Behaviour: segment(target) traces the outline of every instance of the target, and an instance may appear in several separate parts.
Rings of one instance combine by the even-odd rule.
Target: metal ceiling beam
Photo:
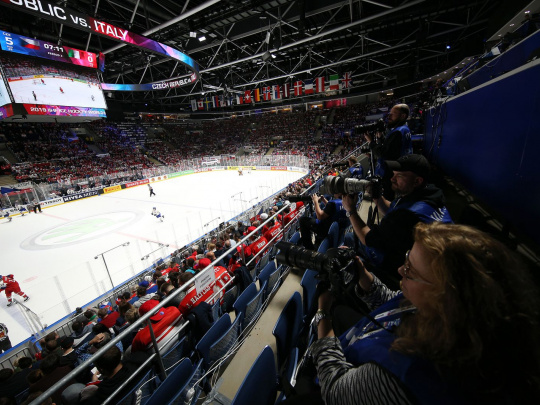
[[[168,21],[150,29],[142,33],[141,35],[146,36],[150,35],[179,22],[215,4],[220,2],[222,0],[209,0],[202,4]],[[105,54],[112,52],[126,46],[126,44],[119,44],[102,52]]]

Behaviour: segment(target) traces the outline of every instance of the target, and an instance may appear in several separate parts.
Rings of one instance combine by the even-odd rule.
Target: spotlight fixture
[[[206,40],[206,37],[204,36],[202,36],[198,38],[200,42],[202,42]]]
[[[189,33],[190,38],[195,38],[197,37],[197,33],[194,31],[190,31],[190,35]]]

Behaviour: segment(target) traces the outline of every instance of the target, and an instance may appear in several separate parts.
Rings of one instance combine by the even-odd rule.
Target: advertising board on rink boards
[[[133,182],[129,182],[125,184],[125,188],[128,188],[137,186],[150,183],[149,182],[148,178],[143,180],[138,180]]]
[[[89,197],[95,196],[99,194],[98,191],[92,190],[94,191],[88,191],[80,193],[72,194],[62,197],[62,198],[64,202],[68,202],[77,200]]]
[[[106,194],[114,192],[119,191],[123,188],[122,187],[121,185],[114,185],[116,186],[107,187],[103,189],[103,193]]]
[[[64,202],[63,198],[59,197],[60,198],[55,198],[50,200],[40,201],[40,204],[42,208],[46,207],[60,204],[64,203]]]
[[[160,181],[167,180],[168,178],[167,174],[162,176],[159,176],[150,178],[150,183],[152,183]]]
[[[287,171],[287,167],[285,166],[271,166],[271,170],[274,171]]]
[[[298,167],[287,167],[287,170],[290,171],[305,173],[308,173],[309,171],[307,169]]]
[[[185,171],[184,171],[168,174],[168,178],[174,178],[194,173],[194,170],[187,170]]]

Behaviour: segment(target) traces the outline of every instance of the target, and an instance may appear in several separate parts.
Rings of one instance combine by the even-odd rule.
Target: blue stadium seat
[[[273,352],[269,346],[265,346],[261,353],[255,361],[247,374],[230,405],[251,405],[255,403],[259,405],[271,405],[276,401],[277,389],[277,378]]]
[[[136,379],[131,382],[133,387],[119,402],[114,401],[119,405],[129,405],[135,402],[138,395],[137,391],[141,388],[145,388],[144,389],[141,395],[146,397],[150,395],[151,392],[153,392],[154,386],[152,383],[148,383],[149,380],[153,380],[153,370],[150,370],[143,375],[142,378]]]
[[[299,337],[303,324],[302,298],[297,290],[291,297],[283,309],[272,332],[276,340],[278,370],[282,373],[281,377],[290,381],[294,372],[298,354],[298,349],[297,349]]]
[[[297,245],[300,240],[300,231],[299,233],[298,231],[294,233],[290,239],[289,242]]]
[[[319,281],[316,277],[318,271],[307,269],[304,274],[301,280],[300,284],[303,289],[303,314],[305,323],[310,322],[306,318],[313,316],[316,304],[315,300],[316,296],[316,291],[317,285]]]
[[[263,299],[266,300],[277,287],[278,285],[280,273],[280,269],[277,269],[274,261],[267,264],[263,269],[259,275],[259,289],[264,289],[264,295]]]
[[[322,253],[326,253],[327,250],[331,247],[332,247],[330,241],[328,237],[325,237],[319,246],[317,250],[317,252]]]
[[[238,295],[238,287],[235,285],[225,291],[221,304],[221,313],[224,314],[229,312],[233,309],[233,305]]]
[[[201,391],[200,386],[193,386],[202,377],[202,358],[194,367],[189,359],[185,358],[168,376],[163,383],[159,386],[146,403],[146,405],[192,404],[196,403]]]
[[[240,319],[238,316],[232,324],[229,314],[227,312],[216,322],[214,324],[200,340],[195,347],[195,349],[203,361],[203,369],[206,370],[210,369],[214,363],[225,355],[238,341]]]
[[[244,331],[250,324],[262,309],[263,296],[264,290],[262,289],[257,292],[256,284],[253,282],[242,292],[233,305],[237,317],[241,317],[241,330]]]
[[[172,348],[168,350],[168,352],[162,355],[162,359],[165,370],[171,369],[185,356],[186,342],[186,336],[183,336]]]
[[[337,221],[334,221],[331,225],[328,232],[328,236],[330,243],[330,247],[336,248],[338,247],[340,230],[339,225]]]

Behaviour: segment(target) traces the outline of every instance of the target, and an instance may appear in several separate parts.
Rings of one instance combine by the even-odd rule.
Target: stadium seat
[[[195,350],[203,361],[202,367],[205,371],[209,370],[215,362],[225,356],[233,346],[237,343],[239,332],[239,324],[241,318],[237,317],[234,322],[232,322],[228,313],[226,313],[211,327],[195,346]]]
[[[328,237],[330,244],[330,248],[336,248],[338,247],[340,231],[338,222],[334,221],[331,225],[328,232]]]
[[[153,380],[153,370],[149,370],[140,378],[132,381],[129,386],[133,387],[120,401],[116,402],[119,405],[130,405],[136,401],[137,396],[141,395],[147,397],[152,392],[154,387],[152,383],[153,382],[147,383],[151,380]],[[144,389],[142,393],[136,393],[140,389]]]
[[[298,231],[294,233],[290,239],[289,242],[297,245],[300,240],[300,232]]]
[[[243,331],[247,328],[260,312],[262,307],[264,289],[262,289],[257,292],[257,288],[255,282],[253,282],[242,292],[233,305],[236,316],[241,318],[241,330]]]
[[[319,280],[316,278],[317,272],[313,270],[307,269],[304,273],[300,283],[302,287],[303,291],[303,314],[305,323],[309,322],[308,318],[314,315],[316,303],[315,301],[317,285]]]
[[[179,365],[175,367],[164,382],[159,386],[146,403],[146,405],[193,404],[197,403],[197,400],[201,391],[200,384],[193,386],[199,380],[202,375],[202,358],[194,367],[189,359],[185,358]]]
[[[267,264],[263,269],[259,275],[258,282],[259,280],[259,289],[264,289],[264,295],[263,299],[266,300],[272,293],[276,289],[278,285],[280,273],[280,269],[277,269],[274,261]]]
[[[227,290],[226,290],[221,303],[221,313],[224,314],[229,312],[233,309],[233,305],[238,295],[238,288],[236,285],[231,288]]]
[[[165,370],[171,369],[185,356],[186,344],[186,336],[183,336],[173,347],[168,350],[168,352],[162,355],[162,359]]]
[[[297,290],[291,297],[283,309],[276,323],[272,332],[276,339],[277,359],[278,369],[282,377],[290,381],[293,375],[296,366],[298,353],[298,339],[303,326],[302,299],[299,292]]]
[[[330,239],[327,237],[323,239],[317,250],[317,252],[322,253],[326,253],[327,250],[331,247],[332,247],[331,244]]]
[[[277,378],[273,352],[269,346],[265,346],[261,353],[256,360],[248,372],[230,405],[251,405],[255,403],[259,405],[268,405],[272,404],[276,401],[277,389]]]

